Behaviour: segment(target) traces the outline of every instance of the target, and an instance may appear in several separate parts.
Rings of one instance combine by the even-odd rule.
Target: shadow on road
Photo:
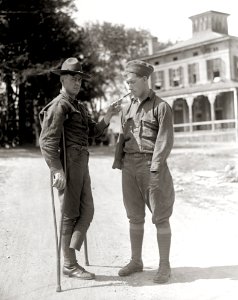
[[[172,270],[173,274],[170,283],[181,283],[190,282],[202,279],[225,279],[238,280],[238,265],[233,265],[235,266],[214,266],[205,268],[195,267],[185,267],[175,268]]]
[[[197,280],[206,279],[223,279],[238,280],[238,265],[233,266],[216,266],[204,268],[196,267],[186,267],[172,268],[172,276],[167,285],[171,284],[182,283],[189,283]],[[153,283],[153,278],[156,273],[156,270],[149,269],[145,269],[143,272],[137,273],[127,277],[112,276],[104,275],[97,275],[94,283],[90,287],[91,288],[110,286],[130,286],[134,287],[149,286],[153,286],[158,284]],[[83,285],[82,287],[72,288],[66,290],[79,289],[90,288]]]
[[[143,272],[137,273],[127,277],[123,277],[108,275],[96,275],[96,279],[89,282],[77,280],[73,281],[75,285],[78,284],[81,286],[70,286],[65,279],[62,283],[62,293],[66,293],[71,291],[107,287],[122,287],[129,286],[133,287],[152,286],[160,286],[153,282],[153,278],[156,272],[156,269],[145,268]],[[189,283],[197,280],[206,279],[204,280],[213,279],[223,279],[238,280],[238,264],[233,266],[214,266],[205,268],[193,267],[186,267],[172,268],[172,276],[168,283],[163,285],[167,285],[179,283]],[[19,293],[16,297],[22,297],[25,295],[28,300],[29,295],[32,295],[32,300],[34,294],[38,291],[42,290],[42,291],[46,288],[42,286],[37,289],[32,290],[20,295]],[[47,289],[52,288],[52,292],[54,289],[53,284],[47,286]],[[17,299],[13,296],[7,299]],[[106,268],[108,266],[100,266]],[[112,266],[116,269],[118,267]]]

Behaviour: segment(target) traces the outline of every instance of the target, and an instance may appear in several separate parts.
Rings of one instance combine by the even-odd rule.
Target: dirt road
[[[155,227],[151,224],[150,213],[147,213],[143,251],[145,271],[126,278],[121,278],[117,275],[119,268],[129,261],[130,251],[127,220],[122,202],[120,170],[111,170],[113,149],[104,147],[90,149],[90,169],[95,206],[95,217],[88,233],[89,258],[90,262],[89,270],[96,273],[96,280],[87,282],[62,277],[62,293],[56,293],[56,269],[54,236],[49,184],[49,172],[38,150],[32,149],[0,150],[0,300],[53,300],[57,299],[104,300],[133,300],[234,300],[238,298],[238,184],[228,171],[234,166],[238,158],[238,149],[233,145],[219,147],[185,148],[174,148],[169,163],[176,187],[176,201],[171,223],[173,233],[171,254],[172,276],[169,284],[157,285],[152,282],[158,263],[158,254]],[[83,252],[78,255],[79,262],[84,264]]]

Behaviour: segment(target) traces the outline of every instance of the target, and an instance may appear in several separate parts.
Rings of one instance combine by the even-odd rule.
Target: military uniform
[[[138,98],[132,95],[130,103],[123,108],[121,116],[121,129],[116,147],[113,168],[117,168],[122,170],[122,184],[123,200],[129,222],[131,249],[131,262],[119,271],[119,276],[126,276],[143,270],[142,253],[142,246],[144,230],[145,214],[145,208],[147,205],[152,213],[152,222],[156,225],[157,231],[157,237],[160,256],[159,270],[154,279],[154,282],[163,283],[167,282],[170,275],[170,269],[169,256],[171,236],[171,232],[169,219],[172,214],[175,196],[173,182],[167,163],[167,159],[173,146],[173,142],[174,138],[173,133],[172,110],[168,103],[159,98],[151,88],[149,90],[148,79],[153,70],[153,66],[144,62],[135,60],[128,63],[126,66],[127,81],[133,93],[138,95]]]
[[[62,92],[58,96],[45,107],[40,113],[42,128],[39,141],[42,153],[52,173],[54,173],[58,170],[62,169],[62,150],[61,139],[63,127],[64,126],[67,161],[67,181],[65,191],[65,204],[64,219],[68,225],[64,229],[72,232],[71,248],[79,250],[83,242],[87,230],[93,217],[94,209],[90,178],[88,167],[88,160],[89,156],[88,149],[88,136],[97,136],[101,135],[107,126],[103,120],[97,124],[92,120],[83,104],[70,98],[66,93]]]
[[[147,205],[152,212],[152,220],[155,225],[171,217],[174,200],[174,192],[173,181],[167,164],[167,160],[173,145],[173,133],[172,112],[170,106],[156,95],[152,89],[148,97],[140,104],[136,99],[132,99],[131,103],[123,109],[121,119],[122,129],[116,149],[113,167],[118,167],[122,169],[123,187],[123,197],[128,216],[131,223],[139,223],[144,222],[145,212],[145,205]]]

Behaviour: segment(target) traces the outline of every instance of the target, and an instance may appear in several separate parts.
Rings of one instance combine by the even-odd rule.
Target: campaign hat
[[[51,70],[51,72],[57,75],[65,75],[67,74],[74,75],[78,74],[82,76],[82,78],[88,79],[91,77],[90,75],[83,72],[82,67],[80,63],[77,58],[73,57],[70,57],[64,61],[61,67],[61,69],[55,69]]]

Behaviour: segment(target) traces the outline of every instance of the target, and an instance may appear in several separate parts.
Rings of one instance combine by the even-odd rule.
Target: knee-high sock
[[[144,231],[144,223],[136,224],[130,223],[130,232],[131,250],[131,258],[133,261],[140,262],[141,264],[142,258],[142,247]]]
[[[169,224],[168,222],[166,226],[160,226],[160,224],[157,225],[157,238],[159,251],[160,259],[160,264],[163,263],[169,263],[169,259],[171,242],[171,229]]]

